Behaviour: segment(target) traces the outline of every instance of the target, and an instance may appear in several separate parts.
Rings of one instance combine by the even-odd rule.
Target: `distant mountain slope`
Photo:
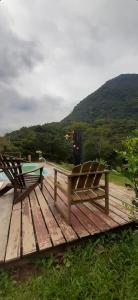
[[[79,128],[82,133],[82,160],[85,161],[98,159],[102,158],[114,167],[120,163],[115,150],[118,149],[118,150],[122,149],[121,141],[127,136],[131,134],[134,129],[138,128],[138,75],[134,74],[127,74],[125,75],[121,75],[107,82],[95,92],[84,99],[76,106],[71,114],[61,122],[51,123],[42,125],[38,125],[27,128],[25,127],[6,135],[5,138],[6,142],[3,146],[3,150],[6,151],[13,149],[21,152],[23,157],[27,157],[28,154],[31,154],[33,160],[37,159],[36,154],[36,150],[41,150],[45,158],[52,161],[65,161],[72,162],[72,144],[65,140],[65,135],[75,129]]]
[[[138,74],[124,74],[119,76],[108,81],[96,91],[88,96],[75,106],[73,110],[62,122],[71,121],[79,121],[92,122],[98,119],[104,119],[108,120],[119,119],[127,120],[134,119],[138,118]]]

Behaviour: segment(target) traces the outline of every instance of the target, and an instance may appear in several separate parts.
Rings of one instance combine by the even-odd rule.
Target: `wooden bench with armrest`
[[[65,217],[68,224],[71,224],[71,205],[73,205],[87,201],[94,202],[101,210],[102,208],[107,215],[109,212],[109,184],[108,175],[109,171],[105,169],[105,166],[94,161],[90,161],[74,167],[71,173],[68,173],[58,169],[54,169],[55,174],[54,175],[54,198],[55,204],[60,213]],[[67,214],[61,209],[58,203],[57,199],[57,195],[58,189],[67,196]],[[105,199],[105,207],[98,202],[95,201],[103,198]],[[63,178],[60,183],[60,176],[65,176],[65,181],[63,184]],[[99,183],[101,179],[104,176],[104,185]]]
[[[41,166],[28,172],[22,172],[22,163],[21,165],[22,160],[0,154],[0,167],[1,171],[3,171],[7,177],[10,183],[9,183],[0,190],[0,196],[4,195],[7,192],[12,188],[14,189],[14,200],[15,202],[23,200],[25,197],[29,195],[34,188],[39,184],[42,191],[43,187],[43,178],[44,180],[43,171],[43,167]],[[38,176],[36,172],[40,173],[38,174]]]

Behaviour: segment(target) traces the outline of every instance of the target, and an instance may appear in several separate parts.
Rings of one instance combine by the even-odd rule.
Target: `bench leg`
[[[54,179],[54,204],[56,204],[57,198],[57,170],[55,170]]]
[[[105,213],[108,214],[109,214],[109,197],[107,195],[105,198]]]
[[[68,211],[67,222],[70,226],[71,222],[71,205],[69,200],[68,205]]]
[[[43,193],[43,179],[42,177],[40,184],[40,188]]]
[[[105,173],[105,213],[108,214],[109,214],[109,174],[107,173]]]

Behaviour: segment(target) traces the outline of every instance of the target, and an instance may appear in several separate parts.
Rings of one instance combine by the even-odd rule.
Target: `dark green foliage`
[[[0,152],[5,152],[9,151],[12,152],[13,151],[14,152],[18,150],[18,148],[16,148],[16,146],[12,144],[10,139],[11,138],[9,138],[5,136],[6,137],[0,137]]]
[[[117,77],[107,82],[100,88],[96,91],[84,99],[75,107],[73,111],[68,117],[63,120],[64,122],[69,121],[77,121],[94,122],[98,119],[109,120],[131,120],[133,114],[133,118],[137,123],[138,111],[138,74],[125,74]]]
[[[122,168],[122,172],[131,182],[131,186],[133,189],[135,193],[135,197],[138,198],[138,130],[134,130],[131,136],[127,137],[127,139],[123,140],[122,143],[123,147],[123,151],[117,152],[122,158],[124,160],[124,164]]]
[[[72,162],[72,141],[66,141],[64,137],[66,133],[71,131],[76,128],[80,128],[82,132],[82,161],[84,161],[98,158],[98,159],[102,158],[112,164],[117,156],[114,149],[120,149],[122,139],[125,135],[125,133],[123,134],[122,130],[118,132],[111,124],[104,124],[99,121],[92,125],[92,124],[80,122],[73,122],[68,124],[56,123],[47,124],[40,126],[36,126],[28,128],[23,128],[18,131],[13,132],[7,136],[16,147],[21,152],[23,156],[27,157],[28,153],[32,155],[32,159],[36,159],[38,156],[36,153],[37,150],[41,150],[45,158],[52,161],[61,161]]]
[[[32,159],[34,159],[39,158],[35,151],[41,150],[45,158],[50,160],[53,161],[59,161],[63,160],[67,161],[70,160],[71,154],[71,152],[70,145],[65,142],[65,137],[64,139],[65,131],[63,127],[60,123],[50,123],[52,124],[47,124],[40,126],[41,125],[31,127],[29,128],[21,128],[20,130],[12,132],[12,133],[7,135],[15,146],[22,152],[22,156],[23,156],[27,157],[28,153],[32,155]]]

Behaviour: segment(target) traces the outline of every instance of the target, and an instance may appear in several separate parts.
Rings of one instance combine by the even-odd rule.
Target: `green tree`
[[[123,139],[122,143],[124,150],[117,153],[121,156],[125,163],[124,164],[122,171],[127,178],[131,181],[133,190],[134,190],[136,198],[138,198],[138,130],[134,130],[132,133],[132,135],[128,137],[124,140]]]
[[[10,151],[10,152],[14,151],[18,150],[17,149],[10,140],[10,139],[5,136],[6,137],[0,137],[0,152],[6,152]]]

